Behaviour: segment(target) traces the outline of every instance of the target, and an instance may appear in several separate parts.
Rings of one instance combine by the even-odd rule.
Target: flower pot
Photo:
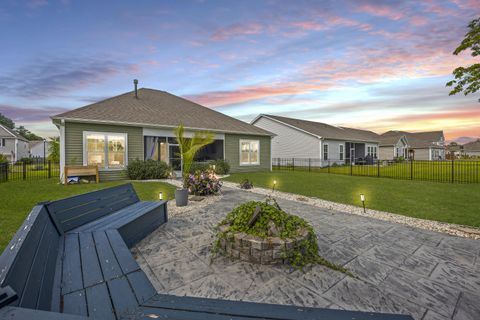
[[[188,203],[188,189],[177,189],[175,192],[176,207],[184,206],[186,206]]]

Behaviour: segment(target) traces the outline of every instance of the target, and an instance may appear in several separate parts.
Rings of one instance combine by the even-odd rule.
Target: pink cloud
[[[328,29],[328,27],[323,24],[320,24],[316,22],[310,21],[300,21],[296,22],[293,22],[289,25],[305,30],[312,30],[316,31]]]
[[[216,41],[220,41],[227,40],[231,38],[242,36],[253,35],[259,34],[263,32],[265,28],[259,23],[251,22],[253,23],[241,24],[235,24],[225,27],[219,29],[214,33],[210,37],[211,40]]]
[[[367,4],[363,4],[356,8],[357,11],[369,14],[374,16],[378,16],[387,18],[393,20],[399,20],[403,18],[405,14],[396,8],[393,8],[389,6],[374,4],[376,5],[365,3]]]
[[[426,24],[427,23],[427,19],[425,17],[421,16],[414,16],[409,19],[410,23],[416,26],[421,26]]]
[[[237,104],[259,99],[278,96],[303,94],[318,90],[325,90],[331,88],[330,85],[319,83],[284,83],[280,84],[253,86],[247,86],[241,87],[235,90],[225,91],[216,91],[187,96],[187,98],[200,104],[211,107],[215,107],[233,104]]]

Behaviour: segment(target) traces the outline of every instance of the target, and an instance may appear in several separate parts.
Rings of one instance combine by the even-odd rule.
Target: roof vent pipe
[[[135,98],[138,99],[138,92],[137,90],[138,80],[136,79],[133,80],[135,93]]]

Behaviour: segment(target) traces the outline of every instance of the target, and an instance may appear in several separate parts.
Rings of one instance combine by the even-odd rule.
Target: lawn
[[[480,227],[480,216],[479,212],[480,196],[480,184],[453,184],[432,182],[400,180],[331,174],[291,171],[275,171],[270,172],[243,174],[234,174],[226,178],[225,181],[240,182],[247,177],[256,186],[272,188],[273,180],[277,181],[277,189],[282,191],[315,197],[336,202],[361,206],[360,193],[365,194],[367,208],[375,209],[419,218]]]
[[[126,181],[107,182],[98,184],[92,184],[70,185],[69,186],[59,185],[57,179],[47,179],[49,180],[29,181],[16,181],[0,183],[0,253],[8,243],[32,208],[39,202],[59,199],[125,183]],[[141,200],[158,200],[159,192],[162,191],[165,199],[173,199],[175,188],[168,184],[157,182],[133,182],[134,187]]]

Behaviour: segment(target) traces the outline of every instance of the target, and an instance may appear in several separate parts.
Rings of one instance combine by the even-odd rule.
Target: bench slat
[[[157,293],[155,289],[143,271],[140,270],[129,274],[128,273],[127,277],[139,303],[141,304],[145,302],[151,298]]]
[[[126,274],[140,269],[138,263],[136,262],[121,236],[120,235],[117,230],[106,230],[106,233],[109,239],[110,244],[112,248],[122,270],[124,274]]]
[[[315,308],[280,305],[237,301],[179,296],[160,294],[157,295],[142,305],[143,307],[158,308],[162,309],[161,312],[165,309],[170,309],[210,313],[211,314],[220,314],[232,316],[259,317],[257,318],[274,319],[311,320],[325,319],[346,320],[356,319],[369,320],[412,320],[411,316],[404,315],[386,314],[366,312],[347,311],[331,309]]]
[[[118,319],[123,314],[129,312],[133,312],[138,307],[138,303],[126,277],[122,277],[111,280],[107,282],[109,289],[113,305],[115,309]]]
[[[121,276],[122,272],[120,267],[117,261],[114,253],[111,247],[108,239],[104,231],[97,231],[93,233],[94,240],[97,250],[98,256],[103,274],[105,280],[109,280]]]
[[[63,265],[62,288],[62,294],[64,294],[78,290],[83,289],[83,285],[81,265],[81,261],[79,243],[78,234],[65,234],[64,259]]]
[[[83,286],[87,287],[103,282],[103,277],[96,251],[95,244],[93,238],[92,233],[79,233],[80,246],[81,258],[83,277]]]
[[[46,223],[31,269],[22,295],[20,299],[19,305],[26,308],[37,308],[41,297],[41,295],[51,295],[52,277],[55,271],[51,266],[55,261],[58,253],[57,251],[59,236],[55,227],[52,223]]]
[[[107,320],[111,319],[115,319],[115,316],[112,307],[109,293],[106,284],[102,283],[88,288],[85,290],[86,294],[89,316],[98,319],[103,319]]]
[[[86,303],[85,290],[79,290],[81,291],[72,292],[67,294],[63,296],[63,313],[74,314],[84,316],[88,316],[87,304]]]
[[[88,320],[86,317],[68,314],[64,314],[53,312],[44,311],[31,309],[14,307],[7,306],[0,309],[0,319],[19,320]]]
[[[145,320],[160,319],[166,319],[177,320],[181,319],[196,320],[253,320],[257,319],[268,320],[286,320],[287,318],[254,317],[240,316],[242,315],[234,316],[208,313],[184,310],[179,310],[163,309],[148,307],[141,307],[134,313],[128,315],[125,319]],[[345,320],[347,319],[319,318],[316,320]],[[362,317],[357,320],[364,320]],[[350,318],[347,320],[356,320]]]
[[[5,279],[4,283],[10,285],[20,298],[23,296],[26,284],[31,274],[34,264],[36,255],[40,260],[40,257],[36,254],[41,243],[41,239],[44,233],[47,224],[50,220],[44,208],[39,213],[36,219],[16,255],[10,270]],[[18,299],[11,304],[15,306],[20,305],[21,299]]]

